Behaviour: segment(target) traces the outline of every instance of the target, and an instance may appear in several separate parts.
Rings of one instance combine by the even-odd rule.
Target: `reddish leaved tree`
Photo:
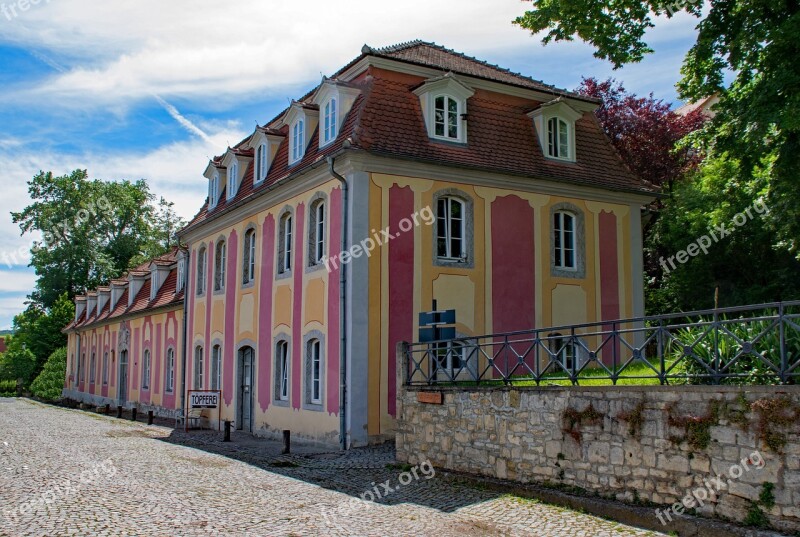
[[[626,91],[622,85],[611,78],[601,82],[594,78],[584,78],[576,91],[584,95],[600,99],[602,103],[596,111],[599,123],[630,169],[641,178],[659,187],[671,190],[674,181],[701,161],[701,157],[689,148],[677,149],[677,143],[687,135],[700,128],[707,118],[699,109],[684,115],[677,114],[662,100],[655,99],[652,93],[646,97],[639,97]]]

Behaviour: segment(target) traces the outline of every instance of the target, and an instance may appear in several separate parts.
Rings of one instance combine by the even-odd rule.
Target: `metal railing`
[[[793,301],[564,326],[402,345],[403,381],[407,386],[494,385],[669,384],[795,384],[800,378],[800,301]]]

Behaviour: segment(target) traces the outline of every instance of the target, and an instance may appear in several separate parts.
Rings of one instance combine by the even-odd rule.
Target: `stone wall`
[[[571,487],[628,502],[650,502],[700,515],[739,521],[768,521],[774,528],[792,532],[800,529],[800,387],[623,386],[617,387],[531,388],[460,388],[435,390],[402,389],[399,397],[397,444],[398,460],[414,464],[429,458],[437,467],[506,479]],[[788,423],[779,425],[781,416]],[[686,507],[674,505],[683,501]]]

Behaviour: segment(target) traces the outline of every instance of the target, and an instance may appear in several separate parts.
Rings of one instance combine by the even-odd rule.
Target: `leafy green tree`
[[[22,233],[40,233],[43,239],[34,243],[31,263],[38,276],[36,289],[31,296],[32,301],[42,309],[51,308],[63,293],[67,293],[70,299],[89,288],[95,287],[130,268],[132,263],[144,254],[151,255],[167,251],[161,235],[181,223],[173,213],[164,214],[165,207],[171,211],[171,205],[164,201],[159,212],[152,205],[153,197],[145,180],[109,182],[89,179],[86,170],[77,170],[68,175],[55,177],[51,172],[40,172],[28,182],[30,198],[34,201],[22,211],[12,213],[13,221],[19,225]]]
[[[48,400],[60,399],[65,380],[67,364],[67,347],[62,347],[53,352],[47,360],[42,371],[35,379],[31,385],[31,392],[36,396]]]
[[[534,33],[545,31],[543,42],[573,40],[576,36],[596,46],[595,56],[611,61],[615,67],[640,60],[652,50],[645,41],[645,31],[654,26],[653,17],[660,15],[673,16],[675,12],[685,11],[699,18],[697,41],[686,56],[681,70],[682,78],[678,86],[682,99],[694,100],[714,94],[719,94],[720,102],[715,108],[716,116],[705,127],[699,141],[711,156],[736,155],[735,175],[728,177],[726,183],[733,185],[754,182],[758,173],[767,172],[766,199],[771,208],[783,216],[775,222],[775,235],[769,239],[772,246],[800,257],[800,189],[796,188],[800,170],[800,65],[800,2],[793,0],[714,0],[707,1],[664,0],[532,0],[533,8],[514,22]],[[729,72],[734,73],[734,80],[727,88],[723,78]]]
[[[36,304],[31,303],[26,310],[13,318],[14,334],[13,339],[16,344],[30,350],[36,358],[36,371],[38,372],[52,352],[66,344],[68,338],[61,331],[74,317],[74,304],[64,292],[50,308],[46,311]]]
[[[0,379],[5,380],[15,380],[22,379],[24,387],[28,385],[34,377],[36,373],[36,357],[30,350],[15,342],[13,337],[6,352],[0,356]]]

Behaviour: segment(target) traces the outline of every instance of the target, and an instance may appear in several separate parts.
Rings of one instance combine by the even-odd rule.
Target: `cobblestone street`
[[[426,468],[415,469],[417,477],[393,463],[393,451],[386,447],[331,454],[299,445],[292,456],[280,456],[280,445],[236,434],[233,444],[222,444],[219,432],[183,432],[20,400],[0,399],[0,536],[117,535],[187,536],[191,535],[274,536],[294,535],[415,536],[419,535],[452,536],[511,535],[588,537],[661,535],[567,510],[463,485],[441,476],[426,480]],[[352,501],[370,490],[384,496],[378,504]]]

